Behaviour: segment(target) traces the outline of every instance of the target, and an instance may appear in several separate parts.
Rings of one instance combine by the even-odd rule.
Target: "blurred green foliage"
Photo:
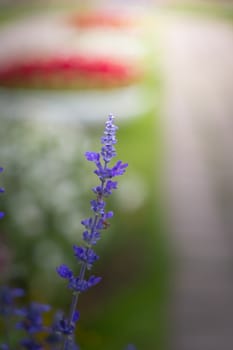
[[[200,3],[202,2],[195,3],[197,2],[189,2],[179,1],[177,2],[169,5],[168,8],[173,11],[177,11],[186,14],[193,15],[197,15],[206,18],[210,18],[221,19],[229,21],[231,24],[233,21],[233,6],[231,2],[212,2],[208,3],[206,2]]]

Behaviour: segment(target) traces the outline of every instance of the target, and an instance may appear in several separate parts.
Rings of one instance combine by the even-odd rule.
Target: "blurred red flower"
[[[31,61],[17,62],[0,67],[0,86],[10,87],[49,88],[108,88],[128,85],[139,80],[142,76],[142,71],[134,65],[129,63],[116,61],[108,58],[92,58],[75,55],[76,56],[62,57],[56,57],[45,59],[39,59]]]

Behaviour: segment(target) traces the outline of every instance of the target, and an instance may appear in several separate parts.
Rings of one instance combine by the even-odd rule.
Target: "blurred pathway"
[[[166,181],[167,197],[170,213],[173,248],[177,259],[173,271],[174,281],[172,299],[170,350],[233,350],[233,344],[233,148],[233,26],[227,24],[194,18],[173,16],[164,19],[162,32],[165,58],[164,65],[166,77],[166,108],[165,112],[167,156]]]

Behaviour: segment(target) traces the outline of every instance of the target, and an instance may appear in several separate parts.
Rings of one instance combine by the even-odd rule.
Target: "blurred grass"
[[[47,2],[41,3],[32,2],[25,4],[20,4],[14,3],[14,5],[9,5],[5,6],[0,4],[0,25],[5,23],[9,23],[9,22],[26,18],[29,16],[41,14],[46,14],[50,13],[52,14],[61,12],[62,14],[66,11],[71,12],[69,11],[75,10],[77,11],[84,10],[89,7],[88,4],[83,3],[75,4],[75,5],[71,3],[57,4],[51,2],[45,3]]]
[[[6,23],[12,22],[13,21],[22,19],[34,14],[38,14],[39,12],[43,13],[45,9],[37,6],[18,6],[10,6],[12,7],[0,5],[0,25]]]
[[[220,1],[217,3],[205,3],[185,2],[181,1],[176,3],[168,5],[166,8],[172,11],[175,11],[190,15],[200,16],[206,18],[210,18],[229,21],[231,23],[233,23],[233,4],[229,2],[230,3],[221,3]]]

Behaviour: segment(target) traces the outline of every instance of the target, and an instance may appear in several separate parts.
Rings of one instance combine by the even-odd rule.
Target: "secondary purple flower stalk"
[[[43,324],[43,319],[42,314],[50,310],[50,306],[48,305],[33,302],[27,307],[21,309],[17,311],[17,315],[22,317],[22,320],[17,323],[16,328],[24,330],[26,334],[25,338],[21,340],[20,344],[24,349],[29,350],[43,350],[44,348],[41,341],[38,341],[37,336],[40,333],[48,330]]]
[[[24,295],[24,291],[22,289],[18,288],[11,288],[7,286],[1,286],[0,289],[0,317],[1,317],[4,328],[3,330],[4,334],[5,342],[4,344],[0,344],[0,348],[1,350],[10,349],[10,346],[9,346],[11,338],[12,316],[16,315],[18,311],[18,310],[15,305],[15,298],[21,297]]]
[[[12,289],[6,286],[1,286],[0,289],[0,316],[3,320],[4,331],[6,343],[2,344],[0,344],[0,349],[5,350],[9,350],[10,332],[10,326],[11,316],[12,316],[16,313],[17,309],[15,309],[14,300],[15,298],[20,297],[24,295],[24,291],[22,289],[18,288]],[[4,218],[5,213],[1,211],[0,212],[0,219]],[[4,188],[0,187],[0,194],[5,192]],[[0,174],[4,170],[1,166],[0,168]]]
[[[0,316],[9,316],[14,314],[16,309],[15,308],[14,299],[20,297],[21,297],[25,294],[24,293],[23,289],[17,288],[10,288],[7,286],[2,286],[0,289]]]
[[[18,315],[23,317],[23,320],[18,323],[17,326],[18,329],[24,329],[29,335],[37,333],[42,331],[46,329],[43,325],[42,313],[50,310],[50,306],[48,305],[41,304],[34,302],[33,302],[26,308],[20,309],[17,313]]]
[[[90,204],[93,215],[81,221],[85,229],[83,232],[83,244],[78,246],[73,245],[74,255],[81,265],[79,274],[77,277],[70,268],[64,264],[58,267],[57,271],[60,277],[67,280],[68,287],[73,293],[70,311],[68,319],[64,319],[57,324],[57,329],[64,337],[63,350],[70,350],[72,347],[75,325],[77,321],[76,312],[79,294],[98,284],[102,278],[91,275],[89,278],[85,277],[87,270],[91,270],[92,266],[99,258],[93,248],[101,237],[101,232],[108,227],[108,221],[113,215],[113,211],[106,211],[106,206],[105,199],[112,194],[113,190],[117,189],[117,181],[112,181],[112,178],[124,174],[128,164],[117,161],[111,168],[109,165],[110,161],[116,156],[115,144],[117,143],[116,132],[118,128],[114,123],[114,119],[113,115],[109,115],[105,125],[104,135],[101,138],[102,147],[100,152],[86,152],[85,156],[87,160],[93,162],[97,168],[93,172],[98,176],[99,184],[92,189],[97,198],[91,200]]]

